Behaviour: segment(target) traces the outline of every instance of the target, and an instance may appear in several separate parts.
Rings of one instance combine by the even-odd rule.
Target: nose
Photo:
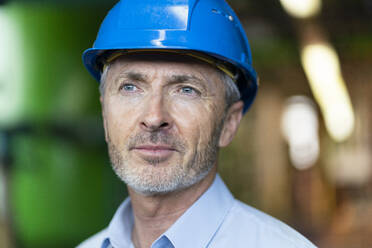
[[[170,129],[172,125],[171,117],[168,111],[168,107],[166,102],[161,94],[157,94],[155,95],[149,96],[149,100],[147,102],[144,107],[144,111],[140,125],[143,130],[151,132],[155,131],[166,130]]]

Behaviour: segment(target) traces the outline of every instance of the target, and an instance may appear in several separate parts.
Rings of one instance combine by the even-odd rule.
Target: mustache
[[[181,153],[185,151],[186,145],[184,141],[178,137],[172,134],[161,131],[157,131],[153,132],[145,132],[136,134],[133,136],[129,138],[128,146],[129,150],[130,150],[138,146],[145,145],[156,145],[158,144],[167,145]]]

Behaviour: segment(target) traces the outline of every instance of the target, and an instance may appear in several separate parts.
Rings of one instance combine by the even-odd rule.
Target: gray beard
[[[164,168],[157,168],[158,173],[153,173],[151,170],[130,168],[127,158],[123,156],[114,144],[108,138],[108,149],[112,167],[118,177],[136,192],[147,196],[165,194],[172,192],[179,191],[189,187],[197,183],[206,177],[216,163],[219,149],[218,144],[223,124],[224,117],[217,126],[216,125],[209,139],[209,142],[205,146],[195,150],[191,160],[185,165],[180,162],[179,164],[169,165]],[[161,131],[155,131],[153,132],[141,133],[129,138],[128,147],[134,146],[138,144],[149,143],[155,144],[158,142],[175,146],[181,153],[185,154],[186,147],[184,142],[177,137]],[[145,160],[153,166],[163,161],[156,160]]]

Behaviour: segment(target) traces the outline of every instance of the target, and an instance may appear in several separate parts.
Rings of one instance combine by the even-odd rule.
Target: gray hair
[[[109,64],[105,66],[103,72],[101,74],[99,89],[99,91],[102,97],[104,94],[106,81],[108,72],[110,68],[111,64]]]
[[[241,96],[240,92],[237,85],[234,81],[230,76],[223,72],[220,72],[221,76],[221,79],[225,86],[225,94],[226,110],[233,104],[240,100]]]
[[[240,100],[241,96],[240,92],[236,84],[232,78],[225,73],[219,70],[217,71],[220,73],[220,77],[225,86],[225,94],[226,110],[233,104],[238,101]],[[99,90],[102,97],[104,94],[106,81],[108,72],[110,68],[110,64],[108,64],[104,69],[101,75]]]

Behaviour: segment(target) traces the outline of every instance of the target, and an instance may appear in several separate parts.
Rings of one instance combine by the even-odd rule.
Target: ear
[[[102,96],[100,96],[101,107],[102,111],[102,115],[104,128],[105,138],[106,142],[108,142],[108,138],[107,127],[105,114],[104,101]]]
[[[242,101],[239,101],[231,105],[227,112],[223,126],[219,141],[219,147],[225,147],[229,145],[238,129],[241,120],[243,115],[242,113],[244,105]]]

